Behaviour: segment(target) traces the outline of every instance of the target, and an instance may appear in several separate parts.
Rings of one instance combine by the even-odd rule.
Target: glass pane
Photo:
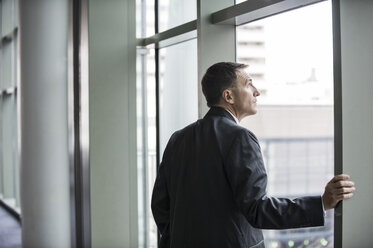
[[[139,38],[143,38],[148,37],[154,35],[155,25],[155,14],[154,0],[136,0],[136,37]]]
[[[14,110],[14,95],[9,95],[4,97],[2,106],[3,122],[3,127],[2,131],[3,131],[2,137],[3,141],[3,155],[2,159],[3,163],[3,185],[4,189],[3,193],[4,199],[8,203],[13,207],[15,207],[15,184],[14,178],[15,174],[14,159],[16,144],[14,138],[13,140],[14,131],[13,129],[17,127],[14,124],[13,115],[12,111]]]
[[[0,97],[0,198],[17,211],[20,212],[19,205],[19,179],[18,156],[17,115],[17,96],[16,92],[17,76],[17,62],[16,58],[17,54],[17,35],[15,35],[12,40],[8,40],[4,41],[0,49],[0,90],[6,90]],[[17,24],[17,12],[18,1],[14,0],[4,0],[0,2],[0,28],[2,36],[11,35]]]
[[[137,124],[138,178],[138,192],[139,234],[139,247],[157,247],[157,229],[151,211],[150,202],[152,190],[156,175],[156,107],[155,68],[155,62],[154,49],[148,49],[144,48],[137,50]]]
[[[254,84],[260,89],[261,94],[258,98],[258,114],[243,120],[241,124],[254,132],[258,137],[260,141],[268,175],[268,194],[273,196],[294,198],[298,196],[311,195],[321,195],[328,180],[333,176],[334,166],[333,91],[332,30],[331,3],[328,1],[270,17],[241,26],[237,27],[237,61],[242,63],[249,64],[249,72],[253,79]],[[266,247],[333,247],[333,212],[328,210],[325,226],[321,227],[284,230],[264,231]]]
[[[15,19],[17,18],[14,18],[15,11],[14,6],[15,8],[15,1],[13,0],[3,0],[2,3],[2,14],[1,19],[2,17],[1,31],[3,36],[6,35],[7,35],[11,32],[12,32],[15,26]]]
[[[3,149],[4,143],[3,134],[2,129],[3,131],[3,115],[4,117],[3,110],[3,97],[0,97],[0,158],[3,158]],[[3,174],[4,168],[3,163],[3,159],[0,159],[0,197],[3,198],[4,194],[4,182],[3,177],[4,179],[4,172]]]
[[[14,93],[12,97],[13,104],[12,115],[12,132],[13,130],[12,139],[12,151],[14,171],[14,181],[15,201],[15,206],[18,212],[20,213],[20,170],[19,162],[18,149],[18,126],[17,105],[17,93]]]
[[[15,16],[14,21],[14,27],[18,27],[19,26],[18,21],[19,21],[18,19],[19,7],[19,3],[18,1],[20,0],[13,0],[14,4],[14,18]]]
[[[13,63],[13,52],[14,42],[12,41],[9,43],[5,43],[2,47],[0,51],[2,56],[1,67],[1,79],[0,86],[3,90],[9,88],[14,85],[14,75],[15,75]]]
[[[160,154],[162,155],[165,147],[172,133],[180,129],[197,120],[198,116],[198,96],[197,61],[197,40],[194,39],[189,41],[165,48],[160,50],[160,90],[159,94],[160,102],[160,108],[159,112],[160,118]]]
[[[187,0],[159,0],[158,2],[159,22],[158,26],[159,28],[159,32],[161,32],[171,28],[185,23],[196,19],[197,17],[196,2],[198,1],[192,0],[193,1]]]
[[[150,205],[151,195],[156,175],[156,107],[155,68],[155,52],[153,48],[143,48],[137,50],[137,105],[138,175],[139,217],[139,247],[157,247],[157,228],[152,215]],[[161,142],[160,147],[162,155],[165,146],[171,134],[175,131],[196,120],[198,115],[197,102],[197,46],[196,39],[169,47],[160,50],[160,90],[159,94],[160,102],[160,128]]]
[[[333,69],[332,58],[333,54],[332,41],[331,6],[330,2],[325,2],[275,16],[241,26],[237,28],[237,61],[250,65],[250,72],[257,85],[261,90],[260,102],[266,105],[277,104],[286,105],[290,104],[303,105],[328,105],[333,104]],[[311,17],[318,15],[317,21]]]

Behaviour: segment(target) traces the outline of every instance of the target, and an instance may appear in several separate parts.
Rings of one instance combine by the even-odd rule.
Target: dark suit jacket
[[[164,153],[153,190],[152,203],[153,214],[161,235],[160,247],[189,247],[193,248],[202,247],[210,248],[223,247],[264,247],[263,235],[261,229],[280,229],[323,225],[324,219],[321,196],[297,198],[293,200],[282,198],[266,197],[266,191],[267,177],[258,140],[253,133],[237,124],[234,119],[226,110],[213,106],[204,118],[174,133],[170,139]]]

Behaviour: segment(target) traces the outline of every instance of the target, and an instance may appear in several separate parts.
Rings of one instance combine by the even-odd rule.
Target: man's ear
[[[224,101],[225,102],[229,104],[233,104],[234,103],[233,92],[231,90],[227,89],[225,89],[222,93],[222,97]]]

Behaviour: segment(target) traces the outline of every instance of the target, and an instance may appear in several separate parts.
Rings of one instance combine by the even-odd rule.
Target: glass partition
[[[186,41],[180,43],[160,48],[149,47],[137,49],[137,133],[138,169],[139,247],[157,247],[158,235],[157,228],[151,212],[151,195],[157,172],[157,148],[161,159],[166,144],[171,134],[175,131],[196,120],[198,115],[198,100],[197,63],[197,39]],[[149,37],[155,33],[155,23],[158,23],[159,32],[183,24],[196,18],[196,1],[184,1],[162,0],[156,2],[148,0],[136,0],[137,36],[141,38]],[[155,20],[154,9],[154,3],[158,3],[158,20]],[[157,114],[159,118],[159,128],[157,131]],[[159,106],[158,110],[156,97],[158,96]],[[157,144],[157,132],[159,136],[159,144]]]
[[[198,1],[182,0],[158,0],[158,17],[159,15],[158,24],[159,32],[161,32],[185,23],[197,19],[196,2]]]
[[[268,194],[277,197],[288,197],[293,198],[305,195],[321,195],[328,180],[333,176],[334,166],[334,153],[333,90],[333,64],[331,3],[328,1],[287,12],[237,27],[237,61],[250,65],[248,70],[253,79],[253,83],[260,89],[262,95],[258,97],[258,114],[243,120],[241,124],[254,132],[259,138],[268,175]],[[277,230],[264,231],[266,247],[333,247],[333,211],[328,211],[326,218],[326,225],[322,227],[282,230]]]
[[[137,110],[138,176],[139,234],[139,241],[140,247],[157,247],[157,228],[152,215],[150,204],[152,191],[156,176],[157,166],[156,155],[157,149],[156,96],[158,93],[159,103],[159,117],[160,157],[162,157],[163,151],[172,133],[197,119],[198,113],[197,89],[198,85],[197,80],[197,43],[195,39],[160,49],[159,51],[159,93],[156,92],[156,73],[155,48],[137,48]]]
[[[159,109],[160,125],[159,129],[160,135],[160,155],[162,155],[166,145],[172,133],[197,120],[198,116],[198,89],[197,66],[197,40],[193,39],[176,45],[160,49],[160,62],[159,60],[160,72],[159,101]]]
[[[137,51],[137,150],[138,172],[138,197],[139,231],[139,247],[157,247],[157,229],[151,211],[150,202],[152,190],[156,175],[157,162],[156,158],[156,101],[155,52],[154,48],[138,48]]]
[[[155,17],[154,7],[155,1],[153,0],[136,0],[136,37],[139,38],[143,38],[151,36],[155,34],[155,27],[154,23]]]
[[[16,211],[20,213],[19,202],[19,174],[18,151],[18,136],[17,107],[18,68],[17,63],[18,50],[17,45],[18,38],[17,21],[17,1],[9,0],[2,0],[0,4],[1,13],[0,18],[1,23],[0,30],[1,37],[0,56],[0,199]]]

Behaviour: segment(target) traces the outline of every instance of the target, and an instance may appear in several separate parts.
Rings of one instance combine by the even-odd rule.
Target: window
[[[172,133],[180,129],[197,120],[198,114],[197,63],[197,43],[195,39],[168,47],[160,49],[160,86],[159,93],[160,107],[159,111],[160,119],[160,154],[162,154]]]
[[[156,247],[157,241],[157,231],[150,207],[150,202],[152,189],[156,175],[157,162],[156,159],[156,104],[155,63],[154,49],[140,48],[137,51],[137,137],[138,185],[138,194],[139,240],[140,247]]]
[[[324,2],[260,20],[237,27],[237,61],[249,64],[249,73],[252,77],[254,84],[261,90],[262,95],[258,97],[259,110],[257,115],[245,119],[241,124],[254,132],[259,138],[268,175],[268,193],[273,196],[294,198],[305,195],[321,195],[328,180],[333,176],[334,166],[334,153],[333,90],[333,71],[331,2]],[[275,231],[277,230],[264,231],[266,247],[333,247],[333,213],[328,210],[326,218],[326,225],[322,227],[309,228]],[[318,19],[312,18],[317,15]]]
[[[152,215],[151,210],[150,203],[152,191],[156,176],[157,164],[157,124],[156,119],[157,114],[160,116],[159,125],[159,148],[162,154],[170,136],[173,132],[183,127],[189,123],[197,119],[198,108],[197,93],[196,40],[191,40],[168,47],[159,49],[159,92],[156,91],[155,68],[155,48],[138,48],[137,71],[138,75],[137,84],[137,91],[138,101],[137,105],[138,127],[137,135],[138,139],[138,187],[139,209],[139,242],[141,247],[157,247],[157,228]],[[159,109],[157,113],[156,104],[156,97],[158,93]],[[186,102],[191,104],[184,104]]]
[[[138,102],[138,122],[143,126],[138,130],[139,144],[139,153],[143,158],[139,170],[139,203],[142,214],[140,228],[140,243],[142,247],[156,247],[157,235],[149,204],[157,166],[170,136],[173,132],[196,120],[198,111],[203,115],[205,110],[198,98],[198,84],[197,71],[211,62],[233,59],[234,44],[229,44],[230,39],[220,42],[224,35],[234,35],[231,29],[236,29],[236,61],[249,65],[249,73],[261,94],[259,98],[259,112],[256,116],[245,119],[241,124],[253,131],[259,137],[268,175],[268,193],[274,196],[291,198],[306,195],[322,194],[325,184],[333,175],[334,154],[333,119],[333,88],[331,4],[329,1],[295,9],[307,5],[301,2],[284,1],[285,4],[259,10],[249,10],[243,14],[233,6],[214,21],[211,15],[222,9],[216,9],[211,14],[211,9],[205,2],[162,0],[156,1],[158,14],[153,16],[154,5],[148,0],[138,0],[142,5],[142,24],[141,42],[151,45],[138,48],[138,86],[138,93],[142,100]],[[267,247],[333,247],[333,212],[328,213],[325,227],[272,231],[265,231],[266,243]],[[197,11],[202,21],[196,20],[199,26],[198,35],[181,37],[191,31],[189,26],[187,31],[182,25],[197,18]],[[226,2],[220,1],[215,5],[226,6]],[[201,47],[197,55],[197,44],[200,40]],[[239,18],[228,17],[234,12]],[[155,24],[155,33],[149,32]],[[147,14],[144,20],[144,5]],[[204,23],[208,19],[213,23]],[[237,22],[232,25],[232,18]],[[198,10],[195,3],[200,4]],[[215,25],[212,29],[207,25]],[[175,38],[176,42],[168,42]]]
[[[174,27],[196,19],[197,15],[196,14],[196,1],[184,0],[158,0],[158,27],[160,32],[161,32]]]
[[[136,0],[136,36],[139,38],[143,38],[148,37],[152,35],[154,35],[155,31],[154,18],[155,18],[154,11],[154,0]]]
[[[190,39],[190,35],[186,37],[178,37],[177,43],[166,41],[163,46],[160,44],[137,48],[137,107],[138,173],[139,247],[157,247],[158,234],[151,210],[151,196],[156,176],[157,166],[170,136],[175,131],[196,120],[198,116],[197,53],[197,39]],[[143,38],[153,36],[156,30],[164,31],[170,28],[189,22],[196,18],[196,1],[183,1],[163,0],[157,1],[137,0],[137,37]],[[158,18],[156,21],[155,7],[157,3]]]
[[[1,23],[0,32],[1,36],[0,57],[0,199],[16,211],[20,213],[19,203],[19,174],[18,151],[18,138],[17,103],[18,74],[17,58],[18,54],[17,1],[5,0],[0,2],[1,15],[0,17]]]

